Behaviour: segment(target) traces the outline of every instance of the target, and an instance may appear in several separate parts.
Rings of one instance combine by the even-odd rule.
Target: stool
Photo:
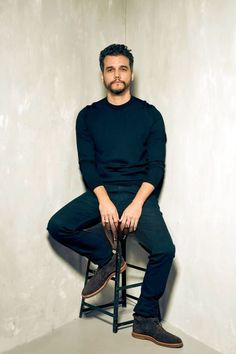
[[[82,299],[81,304],[79,317],[81,318],[83,314],[94,310],[98,311],[109,316],[113,318],[113,332],[116,334],[119,328],[133,323],[133,320],[119,322],[119,306],[126,307],[127,303],[127,298],[133,299],[137,301],[138,299],[137,297],[128,293],[127,290],[133,288],[140,287],[142,284],[142,282],[134,283],[127,285],[126,278],[126,270],[120,274],[122,255],[126,262],[126,246],[127,234],[117,238],[116,259],[116,271],[114,276],[112,279],[114,282],[114,298],[112,302],[107,303],[99,305],[95,305],[88,303],[86,299]],[[86,273],[85,278],[85,284],[92,277],[96,270],[91,269],[91,263],[92,262],[88,261]],[[127,267],[135,269],[141,271],[145,272],[146,269],[133,264],[127,263]],[[112,312],[105,309],[109,307],[114,307]]]

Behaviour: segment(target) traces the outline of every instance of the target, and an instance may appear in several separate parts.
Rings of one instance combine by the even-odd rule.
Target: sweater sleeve
[[[86,124],[86,117],[87,107],[85,107],[78,115],[76,122],[76,133],[77,147],[79,164],[82,175],[85,182],[89,189],[94,190],[98,186],[103,184],[97,171],[96,167],[95,154],[95,150],[93,141],[91,136],[88,131]]]
[[[150,113],[153,117],[153,121],[150,134],[149,135],[147,144],[148,167],[146,181],[150,183],[156,188],[162,180],[164,176],[165,166],[166,142],[166,136],[164,122],[162,117],[159,111],[155,107],[151,105],[149,109],[150,109]]]

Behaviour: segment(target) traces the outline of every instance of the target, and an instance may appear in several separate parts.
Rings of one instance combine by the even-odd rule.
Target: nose
[[[119,78],[119,71],[115,71],[114,74],[115,79]]]

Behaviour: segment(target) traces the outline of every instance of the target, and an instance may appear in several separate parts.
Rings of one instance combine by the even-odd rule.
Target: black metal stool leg
[[[126,270],[122,273],[121,277],[122,275],[122,307],[126,307],[127,305],[127,296],[126,283],[127,279],[126,274]],[[122,255],[125,261],[126,261],[126,236],[121,243]]]
[[[89,273],[91,261],[89,260],[88,260],[86,272],[84,286],[85,286],[89,278]],[[82,297],[81,303],[79,315],[79,318],[82,318],[84,307],[85,300]]]
[[[82,318],[83,311],[84,305],[84,299],[82,299],[81,302],[80,310],[79,314],[79,318]]]
[[[134,320],[123,321],[119,321],[119,306],[126,307],[127,303],[127,298],[134,300],[138,300],[137,297],[129,293],[129,289],[140,287],[142,284],[142,282],[136,283],[132,283],[127,286],[126,279],[126,271],[120,273],[122,262],[122,255],[126,262],[126,239],[127,233],[119,231],[116,239],[114,245],[116,257],[116,267],[115,274],[113,278],[115,284],[114,289],[114,296],[113,300],[114,301],[99,305],[94,305],[93,303],[89,303],[89,299],[84,299],[82,298],[79,316],[81,318],[83,315],[83,313],[87,313],[95,310],[100,312],[113,318],[112,324],[113,332],[117,333],[119,328],[132,324]],[[86,272],[84,285],[86,285],[87,281],[92,277],[95,272],[96,271],[90,267],[92,262],[88,261]],[[141,267],[137,266],[133,264],[127,263],[127,267],[132,268],[139,271],[145,271],[145,269]],[[113,310],[109,312],[108,308],[113,308]]]
[[[116,260],[116,268],[115,277],[114,296],[114,305],[113,316],[114,314],[113,321],[113,332],[116,333],[117,333],[118,329],[118,320],[119,312],[120,292],[120,288],[119,290],[120,284],[120,272],[122,257],[120,243],[121,242],[117,241]]]

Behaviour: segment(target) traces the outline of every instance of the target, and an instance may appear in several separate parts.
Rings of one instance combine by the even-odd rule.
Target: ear
[[[104,79],[103,72],[101,72],[100,77],[101,77],[101,81],[104,82]]]
[[[132,71],[131,80],[132,82],[134,79],[134,73]]]

